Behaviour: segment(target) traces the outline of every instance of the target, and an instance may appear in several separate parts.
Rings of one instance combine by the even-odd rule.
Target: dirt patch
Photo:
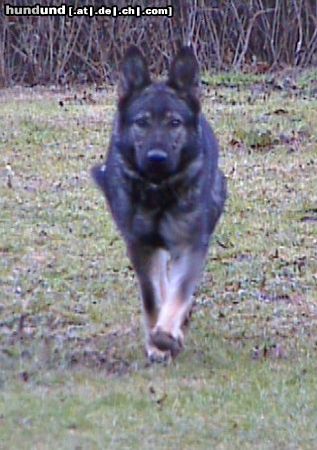
[[[139,329],[135,326],[127,330],[120,330],[89,334],[86,324],[81,324],[52,315],[21,315],[0,323],[0,364],[4,373],[13,369],[26,380],[30,379],[40,371],[65,369],[70,370],[83,368],[102,372],[106,375],[121,376],[136,369],[127,351],[132,342],[137,346],[141,345]]]

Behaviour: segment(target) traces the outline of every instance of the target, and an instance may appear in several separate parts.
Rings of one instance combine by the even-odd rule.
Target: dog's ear
[[[168,80],[167,84],[174,89],[181,92],[186,92],[192,95],[198,96],[199,78],[199,66],[193,50],[191,46],[182,47],[172,62],[170,68],[168,76]]]
[[[124,56],[121,65],[121,73],[119,91],[119,95],[121,100],[130,97],[133,93],[141,90],[151,83],[151,81],[146,61],[143,55],[137,47],[133,45],[129,47]]]

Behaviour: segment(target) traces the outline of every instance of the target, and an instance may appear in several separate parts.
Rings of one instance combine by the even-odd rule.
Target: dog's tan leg
[[[168,293],[169,282],[168,277],[168,267],[170,256],[168,252],[162,249],[161,249],[157,251],[156,267],[159,275],[159,291],[160,293],[161,307],[165,301],[166,301]],[[154,272],[153,275],[154,280],[156,277]]]
[[[169,256],[167,252],[161,249],[154,252],[150,249],[139,247],[129,247],[129,254],[132,261],[138,277],[141,291],[144,316],[144,321],[146,345],[146,350],[149,360],[153,362],[162,362],[170,359],[171,353],[169,350],[158,349],[152,342],[150,337],[152,332],[156,325],[162,304],[166,301],[168,289],[167,270],[167,265]]]
[[[152,342],[150,336],[156,325],[160,310],[167,299],[168,289],[168,272],[167,274],[169,254],[164,249],[160,249],[153,254],[150,262],[149,273],[154,289],[156,308],[156,315],[149,318],[145,311],[145,328],[146,348],[147,356],[151,362],[168,362],[171,358],[171,354],[170,350],[163,350],[156,347]]]
[[[161,350],[166,351],[170,349],[172,356],[176,356],[180,352],[183,346],[184,336],[182,328],[190,312],[192,304],[192,295],[201,273],[204,257],[204,253],[185,250],[178,257],[171,260],[169,275],[168,293],[165,301],[160,311],[157,323],[151,334],[151,340],[152,344]]]

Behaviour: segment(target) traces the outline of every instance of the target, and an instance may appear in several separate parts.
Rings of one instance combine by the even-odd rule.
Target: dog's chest
[[[146,208],[142,205],[135,206],[132,224],[132,232],[134,236],[138,236],[141,241],[155,246],[162,247],[167,249],[179,243],[190,242],[200,220],[200,212],[193,204],[187,203],[184,200],[169,208]]]

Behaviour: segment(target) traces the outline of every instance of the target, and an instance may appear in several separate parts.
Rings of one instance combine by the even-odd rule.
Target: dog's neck
[[[201,192],[203,182],[202,178],[203,164],[203,158],[201,157],[193,161],[182,170],[176,174],[170,176],[158,183],[149,180],[134,170],[125,165],[121,165],[121,169],[128,182],[128,186],[127,191],[131,197],[131,201],[142,204],[144,208],[152,211],[153,213],[161,211],[178,204],[181,197],[189,209],[197,202]]]

